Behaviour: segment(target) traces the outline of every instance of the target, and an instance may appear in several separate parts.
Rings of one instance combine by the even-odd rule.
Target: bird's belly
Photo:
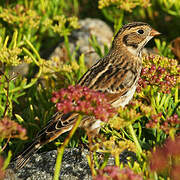
[[[134,85],[126,94],[121,97],[116,101],[112,103],[112,106],[116,108],[122,106],[120,107],[124,107],[126,104],[130,103],[129,102],[132,98],[134,94],[136,89],[136,85]]]

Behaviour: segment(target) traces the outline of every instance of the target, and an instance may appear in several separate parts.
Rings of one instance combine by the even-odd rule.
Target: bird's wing
[[[16,168],[18,169],[23,167],[28,161],[32,154],[36,152],[44,145],[52,141],[58,137],[65,132],[66,132],[72,129],[74,123],[78,116],[78,114],[76,113],[70,113],[64,114],[60,112],[56,112],[58,113],[55,113],[45,127],[38,133],[33,141],[33,142],[26,147],[21,154],[16,157],[15,159],[17,163],[16,164]]]
[[[122,58],[117,62],[119,63],[106,63],[106,61],[102,60],[101,60],[95,64],[92,68],[88,70],[85,74],[80,80],[78,84],[82,86],[85,86],[91,89],[92,89],[105,93],[109,103],[111,103],[115,101],[120,97],[126,94],[131,87],[136,83],[137,79],[139,73],[135,65],[126,60]]]
[[[78,83],[79,85],[88,87],[88,88],[96,90],[105,93],[107,99],[109,103],[112,103],[119,99],[119,97],[120,97],[127,93],[127,92],[132,86],[135,82],[137,78],[137,71],[135,65],[134,65],[127,60],[127,57],[123,56],[122,56],[118,58],[116,56],[111,57],[107,56],[106,57],[100,60],[85,73]],[[70,113],[64,114],[60,112],[57,112],[52,118],[48,124],[44,129],[38,133],[37,137],[41,136],[42,133],[46,133],[46,137],[54,135],[52,134],[57,134],[57,132],[61,134],[64,132],[68,131],[72,126],[75,120],[77,119],[78,115],[77,113]],[[115,59],[112,58],[116,57]]]
[[[119,61],[119,63],[113,64],[108,63],[108,61],[104,61],[104,62],[101,60],[89,69],[84,75],[81,79],[78,84],[82,86],[85,86],[92,89],[105,93],[106,97],[107,98],[109,103],[112,103],[119,99],[119,97],[120,97],[127,93],[127,92],[131,87],[135,81],[137,72],[135,72],[131,66],[131,69],[129,63],[121,58]],[[78,116],[78,113],[71,113],[64,114],[61,112],[57,112],[51,119],[45,127],[38,133],[36,137],[37,139],[41,138],[41,140],[42,144],[48,141],[50,142],[60,135],[67,131],[71,129]]]
[[[41,139],[41,143],[43,144],[52,141],[65,132],[69,131],[72,127],[74,123],[78,116],[78,113],[70,113],[64,114],[61,112],[56,112],[52,117],[50,120],[42,130],[36,135],[36,139]]]

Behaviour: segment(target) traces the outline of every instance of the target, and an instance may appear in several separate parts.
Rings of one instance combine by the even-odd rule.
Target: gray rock
[[[52,151],[46,152],[38,154],[34,154],[31,158],[29,162],[21,169],[16,170],[15,167],[15,163],[17,162],[12,162],[9,167],[6,171],[6,175],[5,180],[51,180],[53,179],[55,163],[56,161],[57,153],[56,149]],[[82,152],[80,149],[74,148],[70,148],[72,149],[65,149],[64,155],[63,156],[60,177],[61,180],[91,180],[92,178],[90,168],[87,161],[86,155],[90,153],[85,148]],[[131,160],[136,161],[137,159],[136,155],[133,151],[124,150],[120,155],[120,162],[126,164],[127,164],[129,160]],[[108,160],[108,164],[106,165],[115,165],[114,159],[111,155]],[[99,158],[97,159],[101,159],[102,154],[100,153],[98,154]],[[103,160],[102,158],[101,162],[102,164]]]
[[[91,46],[90,47],[89,38],[93,35],[95,35],[97,37],[97,41],[101,47],[102,48],[103,48],[105,43],[109,48],[110,46],[112,41],[113,33],[109,26],[106,23],[99,19],[85,18],[87,19],[81,20],[79,22],[81,26],[82,27],[78,30],[72,32],[72,36],[69,38],[71,53],[77,48],[75,47],[79,47],[78,55],[82,54],[83,52],[85,55],[85,61],[88,66],[90,66],[96,62],[99,58],[99,57]],[[64,57],[65,58],[67,57],[67,53],[65,49],[64,43],[60,43],[59,45],[50,56],[50,59],[54,57],[65,61]]]
[[[57,151],[53,149],[53,151],[46,152],[38,154],[35,154],[30,160],[22,169],[16,170],[15,167],[15,162],[11,163],[9,168],[6,172],[6,176],[5,180],[51,180],[53,179],[55,163],[57,155]],[[66,149],[64,153],[63,158],[60,177],[61,180],[91,180],[91,172],[87,161],[86,156],[88,153],[87,149],[82,152],[79,149],[75,148],[73,149]],[[114,161],[111,157],[111,161],[110,164],[113,164]]]

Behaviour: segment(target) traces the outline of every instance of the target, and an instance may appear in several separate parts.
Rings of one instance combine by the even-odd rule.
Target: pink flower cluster
[[[158,123],[160,123],[161,120],[160,120],[162,116],[162,113],[161,112],[157,114],[152,114],[151,116],[151,120],[148,120],[150,121],[146,124],[146,128],[156,128]]]
[[[98,171],[98,175],[93,179],[96,180],[110,180],[108,179],[117,180],[143,180],[142,176],[138,175],[140,174],[135,174],[131,169],[127,168],[121,169],[120,171],[120,168],[116,166],[108,166],[106,167],[102,170],[100,170]]]
[[[171,128],[177,129],[176,128],[177,124],[178,126],[177,130],[178,128],[179,130],[180,120],[177,114],[172,115],[174,116],[168,117],[167,117],[166,121],[162,123],[164,124],[161,125],[161,129],[167,133],[165,134],[168,134]]]
[[[56,106],[58,111],[62,111],[64,113],[72,112],[76,112],[88,115],[92,115],[96,117],[96,119],[99,119],[103,121],[108,121],[109,118],[112,117],[115,112],[115,109],[108,103],[106,98],[104,94],[101,93],[87,88],[88,87],[84,87],[77,85],[75,86],[69,86],[67,89],[63,88],[58,91],[53,93],[52,102],[56,103]]]
[[[138,82],[139,86],[137,88],[137,92],[141,92],[142,89],[147,87],[149,85],[158,87],[160,92],[166,93],[167,94],[171,92],[171,88],[175,86],[177,82],[177,76],[172,74],[167,70],[159,65],[157,68],[155,64],[152,64],[151,67],[147,68],[149,67],[142,68],[141,75]]]
[[[10,138],[8,137],[15,138],[25,139],[27,138],[26,135],[26,129],[22,127],[22,126],[8,118],[9,117],[5,117],[1,120],[0,121],[0,137],[4,139],[5,138]]]
[[[175,136],[175,140],[170,139],[170,138],[168,139],[163,147],[159,147],[154,151],[152,153],[150,160],[150,167],[152,171],[161,172],[167,171],[172,180],[179,180],[180,174],[180,163],[179,159],[180,155],[180,135],[176,137]]]
[[[157,115],[153,115],[152,114],[151,119],[146,125],[147,128],[155,128],[159,127],[162,130],[167,134],[169,134],[170,131],[173,127],[174,131],[176,128],[177,130],[179,129],[180,121],[180,120],[177,114],[172,115],[174,116],[168,117],[167,117],[165,121],[162,117],[162,113],[158,113]]]

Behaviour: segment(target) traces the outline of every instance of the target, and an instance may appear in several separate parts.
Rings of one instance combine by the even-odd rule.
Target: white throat
[[[144,38],[144,42],[143,40],[142,42],[138,44],[138,48],[135,48],[131,46],[128,46],[127,49],[131,54],[140,58],[141,56],[141,52],[144,47],[148,42],[150,40],[154,37],[152,36],[147,36],[145,40]]]

